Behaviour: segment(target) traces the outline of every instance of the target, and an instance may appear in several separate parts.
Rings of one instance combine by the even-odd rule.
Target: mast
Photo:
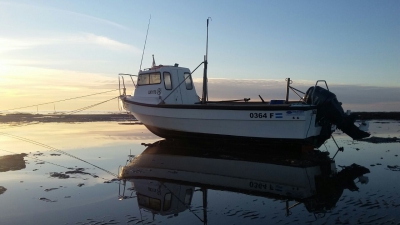
[[[287,83],[286,90],[286,98],[285,103],[288,104],[289,102],[289,90],[291,82],[291,79],[290,78],[286,78]]]
[[[207,225],[208,221],[207,214],[207,207],[208,189],[204,188],[201,188],[201,190],[203,194],[203,221],[204,225]]]
[[[208,99],[208,88],[207,81],[208,83],[207,75],[208,57],[208,29],[210,16],[207,20],[207,31],[206,48],[206,55],[204,57],[204,65],[203,82],[203,87],[202,100],[202,104],[206,104],[206,103]]]

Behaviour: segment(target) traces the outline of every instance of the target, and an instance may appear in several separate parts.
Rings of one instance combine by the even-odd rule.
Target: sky
[[[117,73],[137,74],[140,67],[143,48],[150,16],[151,20],[142,68],[151,67],[153,53],[157,64],[171,65],[175,63],[193,69],[201,63],[205,54],[206,28],[206,19],[210,17],[209,34],[209,64],[208,68],[210,99],[232,99],[248,97],[257,99],[259,93],[266,99],[283,99],[285,94],[285,78],[289,77],[294,80],[293,87],[300,87],[304,91],[318,80],[327,80],[331,89],[346,108],[361,111],[400,111],[400,40],[400,1],[263,1],[259,0],[249,1],[186,1],[174,0],[132,1],[80,0],[61,1],[39,0],[0,0],[0,113],[4,110],[116,89],[118,85]],[[117,91],[85,99],[31,108],[26,110],[72,110],[109,99],[118,95]],[[119,110],[116,100],[92,109],[111,111]],[[193,74],[199,91],[202,74],[199,70]]]

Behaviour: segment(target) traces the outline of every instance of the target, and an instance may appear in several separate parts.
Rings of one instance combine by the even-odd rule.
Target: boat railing
[[[324,82],[328,91],[329,91],[329,88],[327,84],[326,80],[317,80],[315,86],[313,87],[316,87],[317,86],[319,82]]]
[[[300,93],[304,94],[303,95],[307,94],[303,92],[291,86],[291,85],[293,82],[294,81],[289,78],[286,78],[285,81],[287,82],[287,86],[286,101],[285,99],[286,104],[289,104],[290,100],[289,102],[289,89],[290,89],[299,97],[301,102],[304,102],[304,96],[303,97],[298,94]]]
[[[300,99],[300,100],[304,102],[305,100],[306,99],[298,94],[301,93],[304,95],[306,95],[307,94],[303,92],[291,86],[291,85],[293,82],[290,78],[286,78],[287,85],[286,102],[287,103],[289,103],[289,89],[291,89]],[[317,86],[319,85],[317,84],[321,82],[325,83],[326,88],[329,92],[329,88],[327,83],[326,80],[317,80],[315,84],[310,97],[311,97],[311,103],[314,104],[314,98],[313,98],[316,87]]]
[[[316,87],[316,85],[317,87],[319,82],[324,82],[327,89],[329,92],[329,88],[327,84],[326,80],[317,80],[312,92],[311,96],[312,104],[314,104],[314,98],[313,98]]]
[[[119,73],[118,76],[119,83],[119,87],[120,95],[125,95],[126,95],[126,88],[124,80],[124,76],[129,76],[132,82],[133,86],[134,84],[135,89],[137,85],[135,83],[132,77],[135,76],[137,77],[138,75],[127,74],[123,73]],[[122,94],[121,93],[121,80],[122,82],[123,87],[122,90]]]

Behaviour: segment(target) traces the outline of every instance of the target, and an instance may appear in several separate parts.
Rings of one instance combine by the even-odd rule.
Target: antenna
[[[213,18],[209,17],[207,19],[207,32],[206,47],[206,61],[208,61],[208,31],[209,22],[210,18],[212,21],[212,19]]]
[[[206,103],[208,100],[208,89],[207,84],[208,80],[207,75],[208,55],[208,31],[209,21],[211,18],[212,17],[208,17],[207,20],[207,31],[206,48],[206,54],[204,57],[204,64],[203,81],[203,87],[202,100],[202,104],[206,104]]]
[[[151,19],[151,13],[150,16],[147,30],[146,35],[144,46],[143,50],[142,55],[140,66],[139,72],[141,70],[143,58],[146,45],[147,41],[147,39],[149,28],[150,23]]]

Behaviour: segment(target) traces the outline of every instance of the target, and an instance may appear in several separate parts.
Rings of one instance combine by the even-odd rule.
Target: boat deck
[[[262,102],[250,101],[246,102],[242,100],[240,101],[233,100],[231,101],[207,101],[206,104],[202,104],[201,102],[195,103],[197,104],[217,106],[262,106],[279,107],[283,107],[298,106],[302,106],[309,107],[310,105],[303,103],[305,102],[297,101],[291,101],[287,103],[280,104],[268,102]]]

